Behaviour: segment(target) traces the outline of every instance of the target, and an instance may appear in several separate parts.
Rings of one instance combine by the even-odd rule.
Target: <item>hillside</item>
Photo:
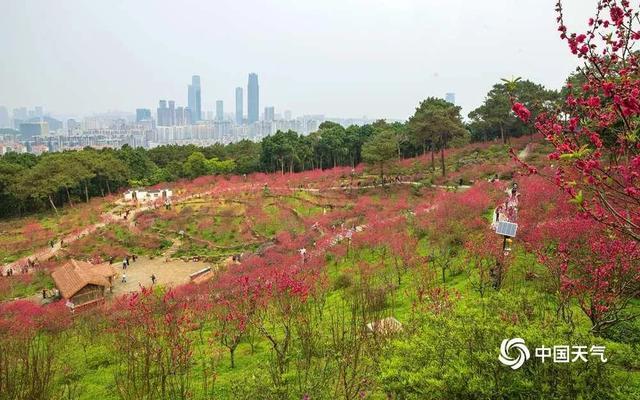
[[[636,321],[624,322],[602,332],[593,331],[593,322],[583,310],[585,296],[559,303],[557,275],[546,251],[558,238],[578,243],[599,230],[596,224],[577,219],[567,198],[540,175],[525,176],[508,154],[508,145],[484,144],[452,149],[445,154],[448,172],[445,178],[427,155],[394,163],[383,186],[374,168],[362,166],[289,174],[257,174],[244,177],[205,177],[171,186],[177,195],[170,207],[132,208],[109,200],[72,209],[57,217],[29,218],[31,224],[62,232],[79,232],[94,222],[96,231],[68,242],[34,273],[2,278],[5,299],[25,292],[25,281],[33,292],[51,284],[47,272],[71,258],[100,262],[116,256],[116,265],[125,254],[137,254],[140,259],[129,266],[130,275],[145,267],[157,274],[197,262],[214,270],[209,280],[198,284],[156,283],[141,278],[141,288],[134,284],[114,295],[103,307],[80,313],[72,319],[61,301],[42,308],[27,300],[1,304],[3,371],[12,377],[0,382],[5,398],[30,398],[28,389],[77,399],[180,398],[252,399],[465,398],[632,398],[638,395],[640,362],[633,352],[638,343]],[[544,363],[533,357],[516,372],[497,361],[502,340],[522,336],[530,348],[558,345],[605,346],[607,363],[590,354],[588,362]],[[518,233],[508,252],[502,253],[503,239],[491,228],[495,209],[504,203],[514,182],[519,185]],[[45,235],[13,234],[5,249],[9,261],[47,244]],[[517,153],[542,169],[546,147],[541,141],[524,138],[511,143]],[[5,232],[25,223],[23,219],[2,224]],[[19,358],[26,357],[34,362],[30,370],[20,368]],[[557,221],[572,221],[570,235]],[[634,298],[625,312],[639,308]],[[131,208],[129,219],[117,217]]]

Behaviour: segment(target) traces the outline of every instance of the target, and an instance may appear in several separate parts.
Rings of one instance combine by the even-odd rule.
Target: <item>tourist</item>
[[[46,296],[46,289],[43,289],[42,292],[42,298],[44,299],[48,298]]]
[[[127,261],[125,260],[127,259],[123,260],[122,265],[123,270],[126,270],[127,266]]]
[[[152,285],[155,285],[156,281],[156,276],[153,274],[151,275]]]
[[[123,273],[121,281],[122,283],[126,283],[127,281],[126,277],[126,273]]]

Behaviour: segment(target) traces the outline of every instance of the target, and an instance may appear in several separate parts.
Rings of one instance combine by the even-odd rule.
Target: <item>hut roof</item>
[[[98,286],[109,287],[108,277],[100,273],[104,269],[107,273],[107,268],[96,269],[91,263],[72,260],[53,272],[52,277],[62,296],[66,299],[73,297],[76,293],[89,284],[93,284]]]

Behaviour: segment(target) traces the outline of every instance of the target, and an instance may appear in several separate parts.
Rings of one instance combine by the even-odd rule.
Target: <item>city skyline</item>
[[[541,7],[538,0],[519,1],[495,0],[481,4],[443,6],[436,0],[415,1],[327,2],[320,4],[287,1],[202,3],[189,1],[178,11],[145,1],[132,3],[116,1],[107,5],[70,0],[54,3],[41,0],[6,3],[0,26],[0,42],[6,62],[0,68],[0,103],[10,108],[42,104],[55,114],[84,116],[111,110],[129,111],[141,106],[151,107],[161,98],[173,98],[183,105],[185,77],[197,72],[202,76],[202,110],[212,110],[218,98],[233,105],[234,88],[246,79],[246,71],[256,71],[265,84],[262,102],[303,114],[321,113],[343,117],[365,115],[377,118],[405,119],[423,98],[454,91],[465,114],[478,104],[491,86],[502,78],[522,76],[556,89],[576,65],[551,28],[555,23],[552,7]],[[571,30],[583,27],[592,6],[573,0],[566,3],[572,19],[567,22]],[[228,16],[213,26],[206,21],[222,8]],[[201,43],[216,44],[216,52],[209,52]],[[480,46],[468,46],[468,38],[472,36]],[[512,34],[505,34],[503,26],[512,26]],[[383,20],[389,29],[376,29]],[[236,24],[242,18],[247,24]]]

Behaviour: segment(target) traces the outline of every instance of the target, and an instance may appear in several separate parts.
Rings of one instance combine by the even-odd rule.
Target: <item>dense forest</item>
[[[468,122],[463,121],[460,107],[435,98],[429,98],[419,104],[414,113],[405,123],[378,121],[369,125],[344,127],[332,122],[323,122],[317,131],[305,136],[292,131],[279,131],[257,142],[245,140],[225,145],[217,144],[206,147],[191,145],[165,145],[148,150],[125,145],[119,149],[86,149],[39,155],[10,153],[0,157],[0,217],[17,216],[49,209],[55,211],[65,204],[88,200],[94,196],[105,196],[126,187],[152,185],[212,174],[248,174],[254,172],[296,172],[313,169],[356,165],[363,161],[382,166],[385,160],[411,157],[428,152],[434,153],[473,141],[508,140],[510,136],[517,137],[531,132],[529,127],[516,118],[511,111],[509,92],[503,82],[493,87],[480,107],[470,113]],[[552,106],[559,95],[531,81],[518,81],[514,93],[535,113]],[[363,155],[363,149],[368,142],[368,158]]]

